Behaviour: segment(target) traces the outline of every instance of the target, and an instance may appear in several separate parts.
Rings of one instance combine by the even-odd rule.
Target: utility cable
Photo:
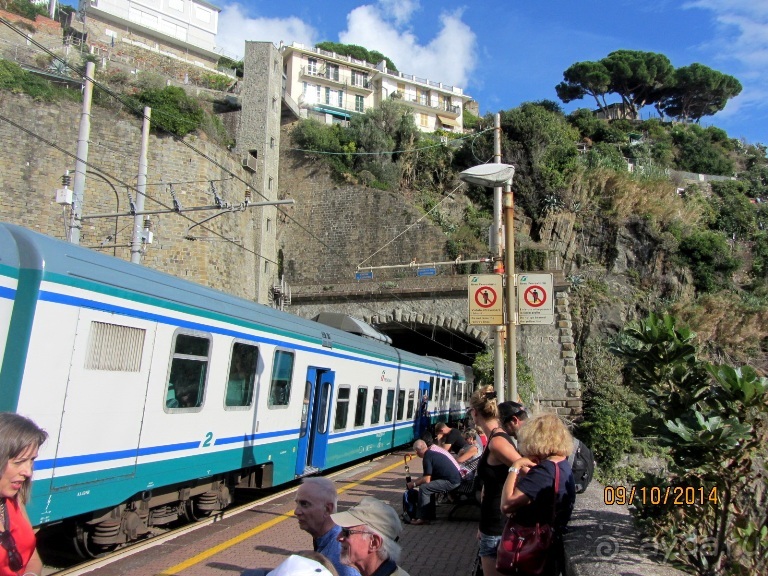
[[[52,147],[63,154],[77,161],[81,161],[85,165],[92,170],[101,174],[113,180],[119,184],[140,193],[134,186],[107,172],[96,166],[92,163],[79,159],[77,155],[66,150],[54,143],[0,114],[0,119],[18,129]],[[258,257],[276,265],[277,262],[251,249],[241,245],[220,233],[205,226],[202,226],[205,230],[253,254]],[[160,200],[145,193],[144,197],[169,210],[174,210],[174,208]],[[176,212],[182,217],[194,224],[202,224],[181,212]]]

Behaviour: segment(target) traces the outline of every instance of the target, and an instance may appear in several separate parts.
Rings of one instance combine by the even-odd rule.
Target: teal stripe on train
[[[151,463],[140,464],[134,471],[133,465],[109,470],[114,474],[111,478],[102,480],[97,477],[104,472],[100,470],[89,473],[75,474],[67,477],[68,487],[49,490],[51,479],[33,481],[32,497],[26,509],[34,526],[94,511],[112,508],[138,494],[155,486],[161,487],[180,483],[199,478],[203,479],[267,462],[270,456],[273,463],[273,483],[277,485],[293,480],[296,461],[296,439],[249,447],[244,447],[218,452],[208,452]]]
[[[19,269],[17,288],[9,325],[7,342],[0,371],[0,411],[15,412],[17,408],[23,375],[27,357],[39,292],[42,274],[39,270]]]

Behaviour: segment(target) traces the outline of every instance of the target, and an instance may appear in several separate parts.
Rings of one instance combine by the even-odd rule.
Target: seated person
[[[440,446],[446,450],[454,454],[458,454],[465,445],[465,441],[460,431],[459,430],[450,428],[445,422],[438,422],[435,427],[436,439]]]
[[[434,507],[431,496],[452,491],[461,484],[461,476],[456,464],[450,456],[439,452],[428,449],[427,444],[422,440],[417,440],[413,446],[417,456],[423,460],[423,472],[422,476],[413,481],[407,483],[406,487],[410,489],[419,487],[419,506],[417,512],[418,517],[409,523],[413,525],[422,525],[429,524],[434,517]]]
[[[457,456],[456,461],[461,464],[466,464],[480,458],[483,448],[479,437],[474,429],[470,428],[463,432],[463,437],[466,443]]]

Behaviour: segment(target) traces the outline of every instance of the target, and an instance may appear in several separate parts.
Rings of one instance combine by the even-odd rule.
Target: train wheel
[[[200,509],[200,497],[195,497],[186,501],[184,508],[184,516],[188,521],[193,522],[209,517],[212,513],[212,511],[208,509]],[[201,495],[205,497],[205,494]]]
[[[94,526],[90,526],[82,524],[75,524],[75,533],[73,537],[73,542],[75,549],[79,556],[85,559],[102,557],[107,555],[117,548],[118,544],[103,545],[94,543],[94,534],[99,533],[103,533],[103,527],[100,525]],[[119,523],[115,528],[119,530]]]

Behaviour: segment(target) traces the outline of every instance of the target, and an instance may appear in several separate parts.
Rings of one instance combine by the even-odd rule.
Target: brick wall
[[[259,208],[223,214],[206,225],[232,242],[216,236],[198,226],[189,232],[198,240],[185,240],[189,225],[212,215],[214,211],[187,213],[192,222],[178,214],[153,215],[154,241],[141,261],[145,265],[246,298],[254,298],[254,268],[257,264],[254,252],[263,252],[253,233],[253,219],[259,217]],[[55,190],[61,187],[60,177],[66,169],[74,170],[75,160],[70,156],[0,120],[0,138],[5,152],[0,157],[0,185],[5,197],[0,218],[61,239],[65,239],[69,210],[55,203]],[[125,184],[135,185],[142,125],[138,118],[93,107],[88,162],[108,176],[114,176],[124,183],[112,180],[115,190],[101,178],[91,174],[86,179],[83,214],[126,212],[129,207]],[[213,204],[208,181],[225,179],[215,184],[219,193],[227,203],[241,203],[244,197],[245,185],[233,179],[223,170],[172,138],[152,135],[149,143],[146,211],[173,205],[168,186],[157,183],[178,182],[173,187],[183,207]],[[0,113],[73,155],[76,150],[81,106],[69,103],[41,106],[26,96],[0,97]],[[132,217],[85,220],[81,235],[81,244],[109,253],[128,260]],[[247,179],[234,155],[197,137],[187,137],[188,142],[241,178]],[[118,229],[116,242],[110,238]]]
[[[284,254],[285,276],[290,284],[328,284],[353,281],[358,263],[364,261],[366,266],[407,264],[415,257],[422,263],[448,260],[445,234],[427,218],[400,236],[394,239],[423,216],[422,212],[400,193],[353,185],[344,185],[334,181],[325,165],[319,160],[303,153],[286,151],[281,153],[280,172],[280,195],[296,199],[296,205],[288,211],[293,219],[282,219],[278,231],[278,243]],[[413,270],[378,270],[374,272],[378,279],[395,278],[415,275]],[[291,148],[290,136],[283,135],[285,148]]]

